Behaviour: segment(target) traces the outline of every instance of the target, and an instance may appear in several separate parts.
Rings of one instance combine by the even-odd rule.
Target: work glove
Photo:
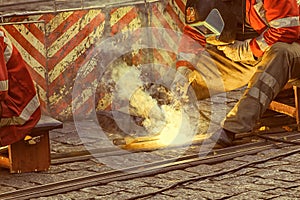
[[[192,72],[192,70],[186,67],[183,66],[178,68],[173,82],[171,86],[171,91],[173,95],[174,99],[174,100],[178,100],[182,103],[186,102],[188,101],[188,97],[187,93],[191,82],[193,81],[191,76]]]
[[[254,56],[251,50],[250,46],[249,42],[250,44],[251,39],[247,39],[249,40],[241,41],[234,41],[234,43],[228,45],[218,46],[218,50],[219,50],[223,51],[226,56],[227,57],[233,61],[237,62],[250,61],[256,61]]]

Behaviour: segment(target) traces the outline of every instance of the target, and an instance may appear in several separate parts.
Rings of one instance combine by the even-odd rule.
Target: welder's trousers
[[[255,71],[248,84],[248,86],[244,94],[235,106],[228,114],[222,123],[222,127],[227,130],[231,131],[235,133],[247,132],[252,130],[256,123],[269,106],[271,102],[282,89],[289,80],[293,79],[300,78],[300,44],[296,43],[291,44],[281,43],[276,43],[266,52],[258,63],[254,67]]]
[[[215,48],[209,49],[201,55],[195,71],[189,76],[194,76],[192,86],[198,99],[203,99],[226,91],[230,91],[248,85],[247,89],[233,109],[227,115],[220,125],[225,129],[237,133],[250,131],[254,128],[255,124],[266,110],[271,102],[290,79],[300,78],[300,44],[296,43],[291,44],[281,43],[276,43],[266,52],[260,60],[254,63],[241,63],[233,62],[227,58],[224,54]]]

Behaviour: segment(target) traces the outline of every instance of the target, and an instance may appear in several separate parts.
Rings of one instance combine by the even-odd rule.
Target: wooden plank
[[[7,153],[8,151],[8,146],[2,146],[4,147],[0,147],[0,154]]]
[[[299,108],[300,104],[300,90],[298,86],[293,86],[295,97],[295,115],[298,128],[298,131],[300,131],[300,106]]]
[[[9,158],[3,155],[0,155],[0,167],[7,168],[9,169],[10,167],[10,162]]]
[[[19,173],[39,171],[45,171],[49,169],[51,160],[50,155],[50,150],[49,131],[55,129],[63,127],[63,123],[51,117],[42,115],[38,123],[35,127],[30,134],[30,140],[22,140],[12,144],[2,149],[0,157],[0,167],[9,168],[11,173]],[[8,154],[8,156],[4,155]]]
[[[19,173],[39,171],[45,171],[49,169],[50,163],[50,151],[49,132],[45,131],[40,133],[40,141],[36,144],[32,145],[28,144],[23,140],[20,141],[13,144],[9,146],[9,159],[11,163],[10,170],[11,173]]]
[[[270,109],[277,112],[285,114],[294,118],[296,117],[296,111],[295,107],[290,106],[276,101],[272,101],[269,107],[269,109]]]

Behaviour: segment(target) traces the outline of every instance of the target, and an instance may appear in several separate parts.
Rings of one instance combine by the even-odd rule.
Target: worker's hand
[[[187,97],[188,98],[187,94],[190,83],[190,75],[192,72],[193,71],[186,67],[179,67],[177,70],[174,80],[171,87],[171,91],[175,99],[174,100],[184,101],[188,101]]]
[[[237,62],[242,61],[255,61],[255,58],[250,48],[250,46],[249,44],[251,39],[247,39],[249,40],[241,41],[237,41],[237,40],[232,44],[222,46],[218,46],[218,49],[224,52],[225,55],[230,59]]]

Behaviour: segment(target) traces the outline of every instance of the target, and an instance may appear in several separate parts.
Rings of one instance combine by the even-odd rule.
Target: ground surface
[[[300,199],[300,153],[295,153],[290,155],[251,165],[238,170],[207,178],[200,178],[196,181],[191,181],[160,193],[144,198],[145,199],[237,199]],[[182,170],[177,170],[148,177],[136,178],[132,180],[122,181],[115,181],[108,184],[84,188],[76,191],[39,198],[40,200],[69,199],[109,199],[113,200],[126,199],[143,194],[155,191],[168,186],[182,180],[215,173],[224,170],[231,170],[246,163],[268,158],[280,154],[299,149],[299,146],[294,146],[282,148],[278,148],[274,148],[251,155],[239,157],[220,163],[210,164],[204,164]],[[171,149],[152,152],[143,152],[135,156],[117,156],[106,158],[107,165],[94,158],[70,163],[52,164],[48,172],[16,174],[11,174],[5,169],[0,169],[0,193],[10,192],[20,189],[79,177],[112,170],[113,166],[120,165],[125,167],[129,163],[134,163],[140,161],[146,161],[151,162],[162,159],[170,158],[186,153],[179,149]],[[65,153],[85,150],[83,143],[77,130],[74,122],[66,122],[63,129],[54,130],[51,134],[51,146],[53,155],[59,153]],[[227,100],[228,109],[233,106],[239,97],[240,92],[235,91],[230,94]],[[87,147],[100,147],[104,148],[109,146],[106,140],[98,143],[91,143]],[[87,124],[86,129],[91,138],[98,133],[92,131],[91,124]],[[197,147],[193,149],[197,152]],[[110,131],[114,131],[113,127]]]

